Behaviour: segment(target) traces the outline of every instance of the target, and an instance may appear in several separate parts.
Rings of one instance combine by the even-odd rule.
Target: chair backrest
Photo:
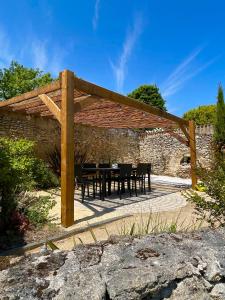
[[[148,173],[151,173],[151,163],[144,163],[147,165],[147,169]]]
[[[132,169],[132,164],[118,164],[118,166],[120,170],[120,177],[123,178],[127,178],[131,177]]]
[[[108,163],[100,163],[99,166],[99,168],[110,168],[110,164]]]
[[[82,166],[79,164],[75,164],[74,169],[75,177],[78,181],[82,181]]]
[[[149,164],[145,163],[139,163],[137,166],[136,175],[139,176],[145,176],[148,172]]]

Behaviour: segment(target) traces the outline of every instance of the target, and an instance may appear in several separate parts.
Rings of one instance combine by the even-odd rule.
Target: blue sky
[[[13,58],[26,66],[38,67],[57,76],[58,72],[66,68],[72,70],[80,77],[110,89],[126,94],[141,84],[156,83],[167,102],[168,110],[172,113],[179,115],[191,108],[199,105],[215,103],[218,84],[225,84],[225,0],[191,0],[187,1],[175,0],[70,0],[19,0],[8,0],[1,3],[0,18],[0,68],[7,67]]]

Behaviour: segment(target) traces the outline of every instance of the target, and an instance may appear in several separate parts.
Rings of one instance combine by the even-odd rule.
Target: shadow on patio
[[[175,203],[172,201],[170,206],[169,200],[169,196],[178,192],[182,189],[180,188],[163,185],[157,185],[153,184],[151,192],[146,191],[147,194],[139,193],[137,197],[133,194],[131,197],[128,193],[124,194],[120,200],[118,195],[114,194],[107,198],[103,201],[98,198],[94,199],[90,198],[86,198],[82,204],[80,198],[79,200],[76,193],[75,197],[75,201],[79,201],[81,205],[85,206],[89,210],[94,213],[91,215],[75,221],[75,224],[85,221],[88,221],[94,218],[99,217],[114,212],[125,214],[132,214],[144,212],[155,212],[167,210],[175,209],[179,203]]]

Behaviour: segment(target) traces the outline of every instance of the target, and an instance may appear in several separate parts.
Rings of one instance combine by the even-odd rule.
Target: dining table
[[[108,180],[108,195],[111,195],[111,179],[112,173],[119,174],[120,170],[120,168],[118,167],[90,167],[85,167],[81,170],[85,171],[88,175],[88,173],[93,174],[101,174],[102,176],[102,200],[104,200],[107,194],[106,184]]]
[[[112,174],[119,174],[120,172],[120,168],[118,167],[83,167],[82,170],[86,172],[88,175],[88,173],[93,174],[101,174],[102,176],[102,200],[104,200],[107,195],[107,190],[106,185],[108,181],[108,195],[111,195],[111,182]],[[148,181],[149,191],[150,189],[150,169],[149,169],[147,174],[148,176]],[[132,170],[133,173],[135,173],[137,169],[137,167],[133,167]],[[122,189],[124,192],[125,190],[125,188],[123,184]]]

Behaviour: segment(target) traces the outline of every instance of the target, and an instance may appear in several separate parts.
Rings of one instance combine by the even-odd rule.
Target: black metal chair
[[[148,188],[150,192],[151,190],[151,163],[144,163],[147,165],[147,169],[148,183]]]
[[[116,176],[112,179],[116,182],[118,182],[118,193],[120,197],[120,200],[122,197],[122,193],[125,192],[125,185],[127,182],[127,187],[131,197],[131,184],[132,168],[132,164],[120,164],[118,165],[119,169],[119,173],[118,176]]]
[[[96,179],[94,176],[91,178],[85,174],[84,176],[83,171],[83,169],[81,165],[80,164],[76,164],[74,168],[75,176],[75,187],[81,187],[81,190],[82,202],[84,202],[85,193],[85,189],[87,188],[88,198],[89,196],[89,187],[92,186],[93,192],[93,198],[95,198],[95,191]]]
[[[137,183],[139,183],[139,190],[140,188],[142,192],[146,193],[145,183],[146,175],[148,174],[149,164],[143,163],[139,163],[137,166],[136,172],[132,175],[132,187],[134,182],[135,194],[137,197]]]

